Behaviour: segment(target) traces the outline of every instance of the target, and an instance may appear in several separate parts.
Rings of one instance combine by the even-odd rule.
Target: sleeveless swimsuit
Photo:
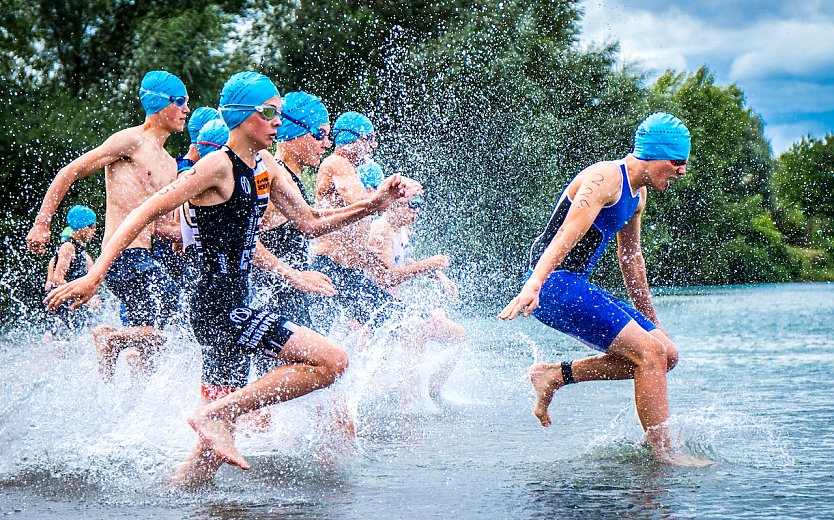
[[[255,277],[258,284],[269,288],[270,296],[267,305],[269,309],[286,317],[297,324],[314,329],[309,309],[310,304],[306,293],[291,286],[285,281],[265,272],[259,272]],[[308,270],[308,259],[309,241],[293,223],[288,221],[275,228],[262,232],[259,237],[263,245],[278,258],[283,260],[294,269],[303,270]],[[304,185],[296,175],[282,162],[276,159],[279,164],[290,174],[305,200],[309,200]],[[255,361],[259,373],[268,365],[264,364],[263,359],[259,358]]]
[[[632,217],[640,202],[640,192],[632,194],[625,164],[621,160],[618,164],[622,175],[622,186],[619,198],[614,204],[602,208],[591,227],[543,284],[539,295],[540,305],[532,314],[545,324],[578,339],[590,347],[604,352],[627,323],[633,319],[648,332],[657,326],[635,308],[588,281],[589,276],[610,242]],[[563,223],[572,204],[566,188],[560,197],[543,232],[534,240],[530,253],[528,270],[526,278],[530,277],[535,266]]]
[[[66,302],[54,311],[47,311],[47,317],[50,323],[50,329],[53,334],[57,336],[64,332],[58,328],[58,321],[63,323],[68,330],[76,330],[89,322],[90,315],[85,305],[80,311],[69,311],[70,302]],[[70,282],[79,278],[87,274],[87,257],[85,251],[85,246],[77,241],[73,237],[69,237],[63,242],[69,242],[73,244],[75,248],[75,253],[71,260],[64,276],[65,282]],[[58,261],[60,246],[53,256],[56,266]]]
[[[246,385],[249,368],[249,354],[263,353],[274,358],[299,326],[272,312],[246,307],[249,291],[249,278],[260,222],[267,205],[269,194],[269,180],[267,171],[260,157],[256,157],[256,165],[252,169],[226,146],[222,150],[227,154],[233,165],[234,192],[228,201],[212,206],[192,206],[200,276],[192,296],[190,319],[196,338],[203,348],[203,383],[214,387],[239,388]]]

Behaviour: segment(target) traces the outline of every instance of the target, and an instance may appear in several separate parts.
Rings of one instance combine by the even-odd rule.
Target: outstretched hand
[[[438,270],[442,271],[448,268],[450,264],[450,257],[446,255],[436,255],[419,261],[426,270],[433,271]]]
[[[70,310],[76,310],[95,295],[100,285],[92,275],[88,274],[69,283],[57,287],[51,291],[44,301],[48,310],[57,310],[64,303],[70,300],[75,300],[70,306]]]
[[[414,196],[410,194],[415,188],[409,189],[409,186],[401,176],[397,175],[393,175],[385,179],[379,186],[371,199],[371,204],[376,210],[380,211],[385,209],[393,203],[400,199],[409,195]]]
[[[540,286],[531,285],[529,281],[524,286],[519,294],[499,313],[498,318],[502,320],[511,320],[516,317],[519,313],[523,313],[523,317],[529,317],[532,312],[539,306],[539,298]]]
[[[331,280],[325,274],[315,271],[304,271],[294,270],[286,276],[288,282],[295,288],[306,293],[314,293],[329,296],[335,296],[337,292]]]

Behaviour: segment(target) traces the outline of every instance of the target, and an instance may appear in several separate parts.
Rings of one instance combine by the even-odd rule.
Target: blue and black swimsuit
[[[622,186],[619,199],[612,205],[603,207],[589,230],[569,253],[544,283],[539,295],[540,303],[532,315],[549,326],[574,337],[594,349],[605,351],[629,321],[634,320],[648,332],[657,326],[633,307],[588,281],[589,276],[611,241],[633,216],[640,202],[640,190],[632,194],[625,163],[620,161],[618,165],[622,175]],[[531,275],[534,268],[564,222],[572,203],[566,188],[560,197],[543,232],[534,241],[531,248],[527,278]]]

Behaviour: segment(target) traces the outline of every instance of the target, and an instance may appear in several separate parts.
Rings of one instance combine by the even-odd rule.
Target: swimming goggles
[[[145,89],[140,87],[140,94],[148,94],[163,98],[168,100],[172,103],[181,108],[187,104],[189,99],[187,96],[174,96]]]
[[[674,166],[678,167],[683,166],[687,164],[687,160],[670,160],[670,161]]]
[[[292,117],[285,112],[281,112],[281,116],[288,121],[303,128],[309,132],[315,139],[319,141],[323,140],[329,136],[327,132],[319,128],[313,128],[301,121]]]
[[[280,112],[278,108],[272,105],[259,105],[237,104],[228,104],[220,107],[220,111],[255,111],[265,120],[270,121],[280,114]]]

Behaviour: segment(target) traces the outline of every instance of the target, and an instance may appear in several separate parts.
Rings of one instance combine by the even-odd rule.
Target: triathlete
[[[45,301],[51,309],[72,298],[75,309],[93,294],[113,261],[150,222],[189,200],[197,227],[201,274],[192,298],[191,325],[203,349],[203,391],[205,398],[218,397],[195,411],[188,421],[201,438],[174,478],[181,485],[198,485],[210,479],[224,461],[246,470],[250,467],[234,445],[233,424],[240,415],[280,402],[287,401],[332,384],[347,369],[347,354],[333,342],[274,313],[246,307],[252,264],[269,269],[277,267],[277,259],[257,243],[258,227],[269,199],[302,230],[322,233],[380,210],[403,195],[404,189],[398,176],[386,181],[371,200],[333,212],[312,211],[306,204],[289,207],[289,198],[281,192],[281,181],[274,177],[271,182],[258,152],[272,145],[279,124],[281,100],[273,82],[257,72],[241,72],[231,76],[221,91],[220,111],[231,132],[228,143],[221,153],[212,153],[133,211],[119,228],[87,275],[54,291]],[[244,386],[240,366],[248,366],[248,356],[255,351],[262,351],[285,362],[249,385]]]
[[[678,351],[660,324],[652,303],[640,241],[641,218],[646,204],[647,187],[663,192],[672,181],[685,174],[690,148],[690,132],[679,119],[666,113],[654,113],[637,126],[633,153],[620,160],[599,162],[581,171],[568,185],[560,197],[542,234],[535,239],[531,250],[527,280],[522,290],[498,316],[502,319],[512,319],[520,313],[534,316],[547,325],[571,336],[602,353],[592,357],[555,364],[536,363],[530,367],[530,377],[536,396],[534,413],[544,427],[553,422],[547,409],[555,391],[565,385],[585,381],[633,379],[636,410],[652,450],[661,461],[683,465],[702,465],[704,461],[695,460],[673,449],[667,422],[670,417],[666,375],[678,362]],[[589,282],[588,277],[609,243],[616,235],[618,246],[618,256],[626,288],[634,307]]]
[[[106,217],[102,247],[107,246],[116,230],[132,210],[176,178],[176,162],[163,147],[171,133],[182,131],[189,111],[187,90],[180,79],[166,71],[151,71],[144,76],[139,91],[140,102],[146,114],[144,124],[116,132],[100,146],[84,154],[59,171],[49,188],[27,239],[29,249],[42,254],[48,241],[50,223],[59,205],[74,182],[104,168],[106,192]],[[161,330],[175,312],[177,299],[176,284],[154,258],[151,249],[151,237],[154,232],[173,228],[173,219],[164,215],[159,221],[141,229],[107,273],[107,286],[124,305],[123,330],[103,327],[94,332],[99,369],[104,380],[108,381],[112,378],[119,353],[124,348],[135,347],[144,355],[153,353],[165,340]]]

